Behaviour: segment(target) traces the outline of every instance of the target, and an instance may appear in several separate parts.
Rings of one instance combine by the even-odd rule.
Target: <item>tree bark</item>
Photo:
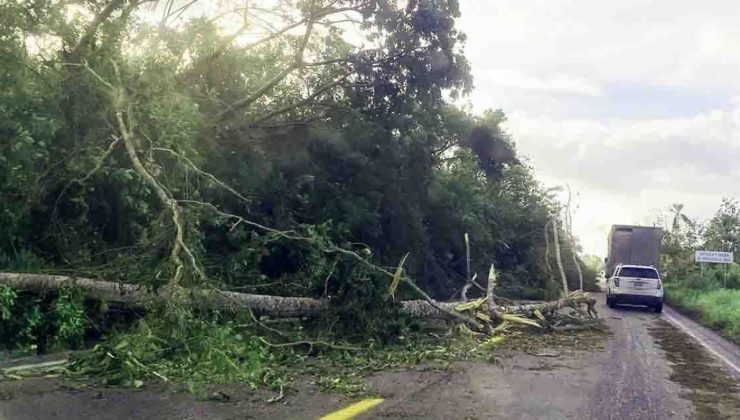
[[[142,306],[149,302],[156,301],[165,302],[171,297],[168,289],[154,293],[140,285],[54,275],[17,273],[0,273],[0,284],[4,284],[16,289],[35,292],[41,294],[58,290],[64,287],[73,286],[81,290],[84,295],[89,298],[133,306]],[[225,291],[200,289],[186,289],[190,294],[189,302],[193,306],[236,311],[249,308],[257,313],[280,317],[316,316],[326,309],[326,302],[317,299],[298,297],[284,297],[241,293]]]
[[[595,299],[584,293],[579,292],[575,292],[566,298],[565,298],[554,301],[532,304],[520,305],[500,306],[499,308],[502,312],[507,313],[530,315],[533,315],[536,310],[542,313],[552,312],[567,307],[572,307],[575,305],[584,304],[589,307],[589,311],[595,314],[593,307],[596,304]]]
[[[557,264],[561,278],[563,286],[563,297],[567,297],[569,293],[567,283],[567,279],[564,270],[561,257],[560,247],[558,233],[558,226],[557,221],[554,217],[552,220],[553,236],[554,247],[556,259]]]
[[[578,276],[579,278],[579,290],[583,290],[583,276],[581,268],[579,264],[575,249],[575,242],[572,241],[573,245],[573,261],[576,267]],[[571,237],[572,239],[572,234]]]
[[[548,276],[550,280],[553,280],[552,275],[552,268],[550,262],[550,251],[549,236],[548,229],[550,225],[551,221],[548,221],[544,227],[545,251],[545,262]]]
[[[65,287],[76,287],[88,298],[137,307],[143,306],[150,302],[166,302],[172,297],[167,289],[155,293],[142,286],[131,284],[47,274],[0,272],[0,285],[6,285],[12,288],[41,294],[57,291]],[[328,308],[328,300],[302,297],[286,297],[201,289],[187,289],[191,297],[183,302],[194,307],[235,311],[251,309],[254,313],[268,315],[275,318],[308,317],[318,316]],[[492,320],[500,319],[503,314],[516,314],[533,315],[535,310],[546,313],[562,308],[586,303],[591,310],[596,301],[585,293],[576,292],[567,298],[556,301],[522,305],[499,306],[493,300],[492,288],[495,284],[495,280],[490,281],[487,301]],[[410,316],[420,318],[443,318],[462,322],[480,330],[483,326],[464,314],[458,313],[455,308],[462,302],[437,302],[427,296],[423,299],[400,302],[400,311]]]
[[[86,44],[91,41],[98,29],[113,13],[117,9],[124,3],[124,0],[113,0],[106,5],[106,6],[100,13],[96,15],[92,21],[85,29],[84,33],[77,42],[71,49],[70,56],[75,58],[81,49]]]
[[[571,203],[572,199],[571,190],[568,184],[567,186],[568,194],[568,200],[566,210],[566,230],[569,236],[572,248],[572,257],[574,264],[576,267],[579,280],[579,290],[583,290],[583,276],[581,268],[578,261],[576,250],[576,244],[572,229],[572,220]]]
[[[60,290],[65,287],[73,286],[81,290],[86,297],[131,306],[142,306],[151,301],[165,301],[170,297],[167,289],[156,294],[142,286],[131,284],[47,274],[0,272],[0,283],[19,290],[29,291],[41,294]],[[299,297],[284,297],[215,290],[190,289],[191,297],[190,302],[198,306],[237,311],[249,308],[256,313],[268,315],[278,318],[295,317],[310,317],[318,315],[327,308],[327,300]],[[400,302],[401,311],[413,317],[432,318],[449,318],[449,313],[454,312],[456,305],[460,302],[435,302],[437,308],[424,299]]]
[[[489,316],[492,320],[501,320],[501,314],[498,309],[498,305],[496,304],[495,299],[494,291],[497,281],[497,274],[493,265],[493,263],[490,268],[489,273],[487,288],[487,292],[486,299],[488,308]]]

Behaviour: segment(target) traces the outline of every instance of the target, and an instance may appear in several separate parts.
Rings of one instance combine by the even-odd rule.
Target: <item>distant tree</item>
[[[604,270],[604,262],[602,258],[592,254],[587,254],[581,258],[585,266],[589,268],[594,271],[599,272]]]
[[[736,199],[727,198],[723,198],[722,202],[719,209],[707,224],[703,235],[704,245],[707,249],[722,251],[729,251],[736,252],[740,251],[740,209]]]
[[[685,228],[691,228],[695,227],[695,222],[683,213],[684,204],[679,203],[675,203],[670,206],[670,211],[673,215],[672,222],[672,231],[676,232],[680,230],[682,226]]]
[[[700,241],[701,227],[698,223],[684,213],[684,204],[677,203],[670,206],[668,210],[672,216],[671,221],[670,230],[667,225],[663,235],[662,246],[662,257],[661,262],[662,268],[666,274],[668,279],[683,278],[695,268],[693,252]]]

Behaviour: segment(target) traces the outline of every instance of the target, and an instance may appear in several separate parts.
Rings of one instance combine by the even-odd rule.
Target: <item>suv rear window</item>
[[[659,279],[658,274],[656,270],[648,268],[624,267],[619,270],[618,276],[623,277],[630,277],[652,279]]]

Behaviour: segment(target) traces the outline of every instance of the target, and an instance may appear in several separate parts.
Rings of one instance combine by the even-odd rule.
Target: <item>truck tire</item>
[[[611,298],[607,293],[606,300],[607,305],[609,308],[613,308],[615,307],[614,300],[615,299]]]
[[[661,302],[657,304],[654,307],[656,313],[661,313],[663,308],[663,303]]]

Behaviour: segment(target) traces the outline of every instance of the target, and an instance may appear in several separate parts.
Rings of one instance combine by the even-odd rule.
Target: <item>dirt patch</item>
[[[519,333],[512,334],[506,337],[503,343],[500,347],[500,351],[517,351],[540,357],[555,357],[563,355],[574,355],[579,352],[604,351],[610,333],[604,327],[600,330],[587,330],[574,333],[573,332],[553,333],[539,333],[535,332]]]
[[[653,325],[649,327],[649,331],[658,345],[665,353],[665,357],[671,364],[672,373],[670,380],[684,387],[686,391],[681,395],[693,403],[695,411],[694,415],[696,419],[704,420],[740,418],[740,390],[735,380],[721,368],[699,343],[682,333],[669,323],[663,320],[657,320]]]
[[[565,364],[551,363],[543,362],[536,366],[527,367],[526,370],[533,371],[541,371],[539,372],[548,371],[554,371],[560,369],[574,369],[574,366]]]

